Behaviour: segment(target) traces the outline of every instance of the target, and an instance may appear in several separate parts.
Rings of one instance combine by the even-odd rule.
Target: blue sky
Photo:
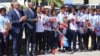
[[[74,1],[72,0],[64,0],[64,5],[66,3],[70,4]]]

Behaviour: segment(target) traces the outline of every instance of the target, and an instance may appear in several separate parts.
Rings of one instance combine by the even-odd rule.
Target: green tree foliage
[[[51,2],[55,2],[56,6],[59,7],[63,4],[62,0],[42,0],[43,3],[43,1],[47,2],[47,3],[49,6]],[[32,2],[36,3],[37,0],[32,0]],[[38,0],[38,1],[39,1],[40,0]]]

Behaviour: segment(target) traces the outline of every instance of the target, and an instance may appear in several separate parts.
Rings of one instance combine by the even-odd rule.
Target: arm
[[[11,23],[14,24],[19,24],[21,22],[18,20],[13,20],[14,18],[14,16],[11,10],[10,12],[8,12],[7,16],[8,16]]]
[[[29,18],[28,15],[29,14],[28,10],[25,10],[24,12],[26,17],[27,17],[26,21],[29,22],[36,22],[38,20],[36,19],[37,15],[36,14],[32,16],[35,16],[33,18]]]
[[[11,23],[9,22],[7,22],[5,28],[6,32],[8,32],[11,28]]]

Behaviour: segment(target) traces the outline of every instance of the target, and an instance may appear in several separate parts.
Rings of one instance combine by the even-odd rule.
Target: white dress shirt
[[[14,9],[14,10],[20,19],[20,14],[18,10]]]
[[[89,14],[88,17],[88,19],[91,23],[92,21],[92,26],[88,28],[91,29],[93,32],[94,30],[95,24],[94,26],[96,18],[95,20],[94,17],[95,19],[95,14],[93,15]]]
[[[58,16],[58,20],[60,23],[64,23],[65,14],[61,13],[59,13]]]
[[[5,16],[0,15],[0,32],[5,32],[5,28],[7,23],[10,23],[10,21],[7,16],[3,17]]]
[[[84,22],[86,21],[88,14],[83,14],[79,17],[79,21]]]
[[[54,16],[50,17],[50,19],[55,18],[56,21],[52,23],[52,28],[53,26],[52,31],[54,27],[55,29],[58,25],[58,20],[59,20],[57,16]]]
[[[49,21],[50,19],[50,17],[46,15],[43,16],[45,16],[44,19],[44,30],[52,31],[51,30],[51,22]]]
[[[40,14],[37,14],[38,22],[36,24],[36,32],[44,32],[44,24],[43,26],[44,22],[44,21],[42,17],[42,16],[41,12]]]
[[[68,16],[68,20],[75,19],[77,18],[78,22],[79,20],[79,16],[77,14],[75,15],[72,13],[71,12]]]
[[[77,24],[72,22],[70,22],[70,24],[69,29],[72,30],[77,31],[78,29]]]

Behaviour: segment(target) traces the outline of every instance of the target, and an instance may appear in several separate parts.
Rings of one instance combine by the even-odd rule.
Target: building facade
[[[75,4],[100,4],[100,0],[64,0],[64,3],[68,3]]]

